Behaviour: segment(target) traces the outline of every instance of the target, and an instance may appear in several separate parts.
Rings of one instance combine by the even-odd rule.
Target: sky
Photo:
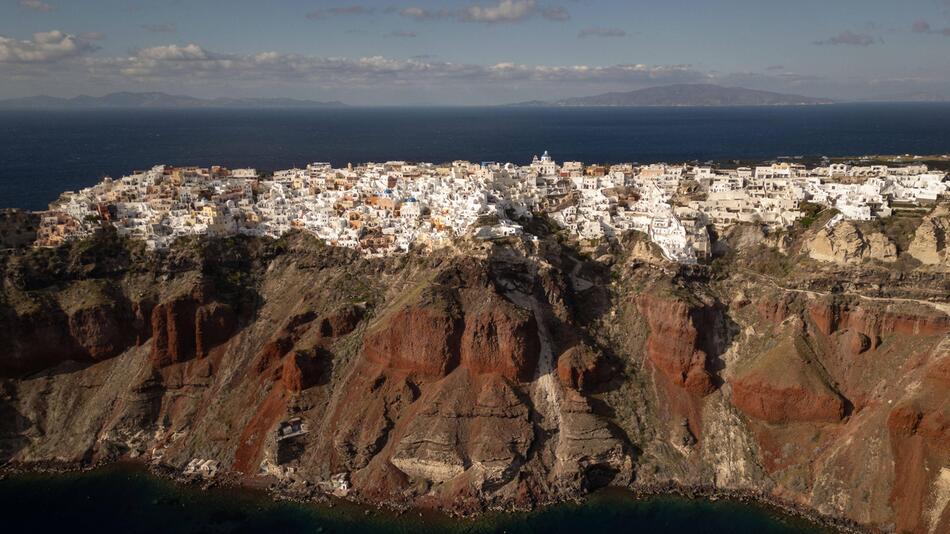
[[[564,98],[678,83],[710,83],[848,100],[900,99],[920,93],[950,99],[950,0],[464,0],[439,2],[428,0],[218,0],[0,0],[0,98],[46,95],[65,97],[125,91],[158,91],[202,97],[283,97],[340,101],[356,105],[478,105]]]

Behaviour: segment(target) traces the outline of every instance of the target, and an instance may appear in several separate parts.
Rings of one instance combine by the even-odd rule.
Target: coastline
[[[728,501],[763,509],[776,518],[788,518],[808,523],[820,529],[847,534],[870,534],[881,530],[845,518],[823,514],[814,509],[761,492],[703,486],[686,486],[673,483],[623,486],[610,486],[587,493],[563,496],[540,502],[529,502],[527,506],[510,505],[502,507],[489,507],[475,512],[454,510],[445,508],[417,507],[394,500],[372,502],[356,498],[341,498],[321,492],[313,484],[307,484],[303,490],[280,485],[266,479],[223,473],[211,480],[184,474],[168,466],[151,464],[140,458],[124,458],[114,461],[103,461],[85,464],[72,462],[38,462],[28,466],[0,465],[0,482],[14,476],[78,474],[108,469],[127,469],[173,484],[177,487],[197,489],[203,492],[216,489],[227,489],[251,492],[254,496],[274,502],[289,502],[301,505],[332,509],[338,506],[352,507],[354,512],[367,517],[381,515],[396,518],[417,514],[420,519],[435,521],[454,521],[463,520],[475,522],[492,517],[541,512],[559,505],[583,504],[593,497],[610,495],[637,502],[646,502],[652,499],[674,497],[692,501]]]

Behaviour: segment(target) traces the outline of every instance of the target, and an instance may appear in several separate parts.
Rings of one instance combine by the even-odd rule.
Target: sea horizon
[[[195,109],[1,110],[0,120],[0,208],[43,209],[62,192],[91,186],[106,176],[116,177],[158,164],[242,167],[276,170],[323,160],[335,165],[373,161],[403,160],[440,163],[459,159],[523,163],[547,149],[558,161],[577,160],[589,163],[767,160],[783,157],[857,157],[875,154],[944,154],[950,152],[950,103],[852,103],[804,106],[689,107],[353,107],[318,109]]]

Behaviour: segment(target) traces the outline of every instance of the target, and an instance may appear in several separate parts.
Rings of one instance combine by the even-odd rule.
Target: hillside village
[[[636,164],[590,165],[575,161],[558,163],[546,152],[528,164],[456,161],[446,164],[393,161],[335,168],[325,162],[266,174],[254,169],[238,169],[158,166],[117,179],[106,178],[91,188],[65,193],[41,215],[36,246],[51,246],[88,235],[105,222],[114,226],[121,235],[144,241],[151,250],[164,248],[180,237],[197,235],[226,236],[239,234],[278,237],[294,229],[310,232],[330,245],[357,249],[370,256],[402,252],[414,247],[441,247],[468,233],[479,239],[495,239],[522,234],[521,221],[542,214],[579,239],[614,239],[631,230],[643,232],[674,262],[693,263],[710,255],[710,227],[720,231],[736,223],[755,222],[774,228],[785,228],[804,216],[803,202],[835,208],[839,214],[832,222],[888,217],[895,207],[932,204],[948,191],[947,175],[919,163],[904,166],[829,164],[812,168],[789,162],[731,169],[700,165]]]

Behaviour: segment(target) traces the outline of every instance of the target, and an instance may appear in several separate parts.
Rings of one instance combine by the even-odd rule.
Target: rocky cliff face
[[[806,244],[807,251],[811,258],[819,261],[843,264],[858,264],[864,261],[873,260],[890,263],[897,260],[897,249],[895,245],[887,236],[880,232],[871,232],[864,234],[851,222],[843,221],[828,228],[824,228],[815,234]]]
[[[950,257],[947,250],[947,240],[950,229],[950,211],[944,206],[940,206],[924,219],[916,231],[908,250],[909,254],[924,264],[945,267],[950,267]]]
[[[950,305],[919,297],[921,277],[891,271],[879,263],[837,271],[788,240],[775,252],[772,239],[745,240],[717,265],[682,268],[643,258],[642,247],[603,247],[589,257],[547,235],[537,242],[458,243],[458,249],[371,260],[293,234],[279,242],[256,240],[187,242],[164,254],[147,254],[109,236],[57,250],[14,252],[3,257],[3,289],[0,298],[0,462],[20,466],[108,461],[131,456],[179,470],[194,458],[218,460],[225,476],[244,481],[267,479],[289,492],[331,491],[348,479],[349,498],[471,512],[494,508],[525,508],[578,495],[600,487],[708,486],[757,492],[879,529],[937,533],[950,528]],[[307,432],[279,441],[275,432],[299,418]],[[760,266],[763,258],[795,265],[785,276]],[[798,237],[801,243],[820,238],[814,230]]]

